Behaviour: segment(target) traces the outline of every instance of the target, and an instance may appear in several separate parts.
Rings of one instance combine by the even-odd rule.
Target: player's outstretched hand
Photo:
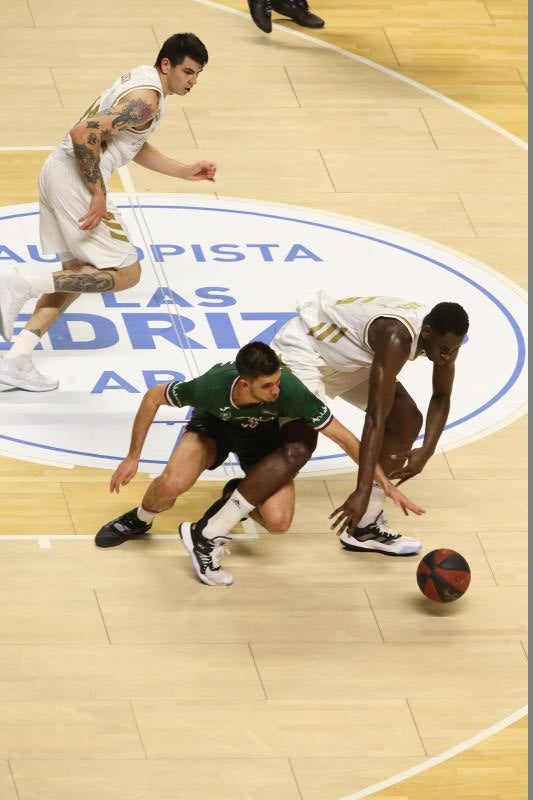
[[[336,509],[329,515],[329,519],[334,519],[330,529],[335,530],[338,537],[346,530],[350,531],[355,528],[366,510],[367,503],[362,501],[358,496],[356,491],[353,491],[343,504]]]
[[[398,480],[398,485],[420,473],[423,469],[429,458],[425,453],[421,447],[415,449],[392,455],[391,458],[399,463],[398,468],[390,472],[388,476],[391,479]]]
[[[183,176],[183,178],[193,181],[208,180],[214,182],[217,167],[215,163],[208,161],[200,161],[188,166],[186,172]]]
[[[116,469],[110,481],[110,493],[115,492],[118,494],[121,486],[127,485],[133,478],[137,472],[139,463],[139,459],[130,457],[126,457]]]
[[[407,516],[409,512],[419,515],[424,514],[425,510],[412,501],[398,489],[398,487],[391,483],[385,488],[386,495],[399,507],[402,509],[403,513]]]

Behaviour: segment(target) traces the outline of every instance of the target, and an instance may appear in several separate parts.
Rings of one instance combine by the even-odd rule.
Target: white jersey
[[[404,325],[411,336],[412,342],[409,360],[413,360],[416,356],[417,343],[424,319],[431,309],[416,302],[397,297],[381,296],[371,296],[335,297],[323,290],[315,294],[304,297],[299,302],[297,308],[310,342],[317,353],[321,356],[328,366],[340,371],[350,371],[357,367],[370,366],[373,359],[374,353],[368,342],[368,333],[371,322],[380,317],[395,318]]]
[[[121,130],[109,140],[102,143],[100,157],[100,169],[106,185],[112,173],[118,168],[132,161],[139,150],[156,129],[164,113],[164,104],[163,89],[157,68],[145,65],[134,68],[120,77],[113,85],[104,91],[85,113],[81,119],[88,119],[101,112],[112,107],[126,94],[135,89],[144,88],[155,90],[159,95],[159,105],[157,115],[146,130],[136,130],[132,127]],[[73,158],[73,146],[70,133],[67,133],[58,148]]]

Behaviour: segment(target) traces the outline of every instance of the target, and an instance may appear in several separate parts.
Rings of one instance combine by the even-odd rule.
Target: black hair
[[[235,364],[240,377],[245,378],[255,379],[261,376],[268,376],[274,374],[280,367],[280,362],[274,350],[264,343],[260,341],[255,341],[249,343],[241,348],[237,354]]]
[[[206,48],[199,38],[194,33],[178,33],[171,36],[165,41],[160,50],[154,66],[160,68],[162,59],[168,58],[172,66],[180,65],[187,56],[204,67],[208,60],[208,53]]]
[[[423,323],[429,325],[436,334],[443,335],[451,333],[457,336],[465,336],[469,327],[469,319],[468,315],[462,306],[453,302],[441,302],[432,308],[429,314],[424,318]]]

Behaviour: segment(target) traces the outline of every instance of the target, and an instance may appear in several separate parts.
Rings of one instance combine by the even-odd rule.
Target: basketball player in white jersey
[[[138,284],[141,269],[137,253],[119,213],[108,195],[108,186],[112,173],[132,160],[148,169],[173,177],[189,180],[214,180],[217,165],[209,161],[184,164],[162,154],[148,142],[163,117],[166,96],[174,94],[185,96],[191,91],[208,59],[208,53],[202,42],[192,33],[175,34],[165,41],[153,66],[138,66],[123,75],[97,99],[67,134],[45,163],[39,177],[41,246],[45,254],[59,254],[63,269],[51,274],[40,268],[20,273],[14,268],[0,270],[0,333],[7,342],[11,340],[18,313],[29,298],[39,298],[31,318],[0,365],[0,383],[31,391],[48,391],[58,387],[57,379],[40,374],[31,363],[31,354],[42,336],[81,293],[119,292]]]
[[[281,359],[307,387],[322,399],[340,397],[365,411],[356,488],[344,504],[331,515],[343,546],[352,551],[376,551],[392,555],[407,555],[414,552],[412,544],[402,548],[403,537],[388,527],[383,518],[384,492],[374,481],[374,471],[378,462],[387,476],[402,483],[420,472],[434,452],[448,416],[457,355],[468,331],[468,315],[458,303],[442,302],[431,309],[413,301],[387,296],[345,297],[322,291],[302,299],[298,306],[298,314],[279,330],[271,345]],[[423,417],[415,402],[397,378],[403,365],[419,356],[425,356],[433,363],[432,378],[433,390],[426,416],[424,436],[419,447],[412,447],[422,427]]]

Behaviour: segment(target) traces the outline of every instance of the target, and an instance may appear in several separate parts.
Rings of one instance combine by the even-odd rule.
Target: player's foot
[[[31,288],[29,284],[19,273],[15,268],[3,267],[0,271],[0,333],[6,341],[11,341],[15,322],[20,311],[25,303],[31,296]]]
[[[113,547],[121,544],[126,541],[145,537],[145,534],[152,528],[152,523],[146,523],[139,519],[137,513],[136,507],[104,525],[95,537],[95,544],[100,547]]]
[[[271,0],[248,0],[248,5],[253,22],[264,32],[269,34],[272,30],[271,16],[272,10]]]
[[[56,378],[44,375],[35,368],[29,356],[21,354],[12,359],[5,358],[0,361],[0,383],[9,386],[33,392],[41,392],[54,390],[58,387],[59,382]]]
[[[288,17],[300,25],[309,28],[322,28],[325,24],[324,20],[310,11],[307,0],[272,0],[272,9],[286,17]]]
[[[422,544],[417,540],[398,533],[388,527],[381,512],[373,523],[361,528],[356,528],[352,536],[345,531],[340,536],[340,540],[344,548],[352,551],[363,552],[378,552],[386,555],[397,556],[407,556],[415,554],[420,551]]]
[[[194,569],[199,578],[204,584],[214,586],[230,586],[233,582],[233,576],[222,568],[219,560],[224,552],[228,553],[224,546],[232,538],[228,536],[220,536],[210,540],[205,537],[201,533],[208,519],[202,518],[198,523],[182,522],[179,527],[180,537],[185,548],[191,557]]]

